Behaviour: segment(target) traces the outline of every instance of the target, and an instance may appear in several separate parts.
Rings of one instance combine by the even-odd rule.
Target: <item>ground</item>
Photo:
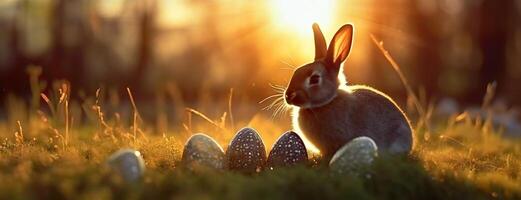
[[[502,136],[503,129],[492,124],[493,111],[489,108],[491,95],[487,95],[481,109],[488,112],[487,118],[473,117],[465,112],[446,115],[436,115],[436,110],[431,106],[418,114],[409,111],[414,132],[414,148],[410,155],[399,157],[379,156],[372,164],[356,174],[337,175],[331,172],[317,154],[311,154],[312,161],[304,165],[263,171],[253,174],[244,174],[228,171],[187,171],[180,162],[184,141],[197,130],[204,130],[225,148],[237,130],[244,126],[250,126],[258,130],[269,152],[275,139],[286,130],[280,124],[284,121],[259,114],[247,121],[224,113],[215,121],[195,109],[186,109],[189,118],[178,128],[158,134],[162,126],[159,122],[156,127],[142,120],[129,90],[130,104],[127,109],[127,115],[115,113],[110,114],[100,100],[100,91],[90,100],[85,100],[81,107],[76,103],[69,103],[67,87],[63,86],[52,98],[36,93],[37,98],[30,109],[14,97],[8,104],[8,119],[0,122],[0,134],[3,138],[0,147],[0,199],[162,199],[169,198],[192,199],[497,199],[521,199],[521,140]],[[146,170],[142,179],[134,183],[127,183],[106,166],[106,159],[120,148],[132,148],[141,152],[145,161]],[[82,123],[74,122],[78,110],[88,117]],[[40,105],[37,99],[41,96],[48,105]],[[224,101],[227,106],[232,106],[230,94],[230,101]]]

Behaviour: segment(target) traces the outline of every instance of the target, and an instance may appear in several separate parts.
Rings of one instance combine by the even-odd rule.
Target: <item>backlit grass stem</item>
[[[430,132],[430,127],[428,121],[427,123],[428,116],[419,99],[414,92],[414,91],[408,81],[405,77],[399,66],[390,54],[384,47],[382,42],[376,39],[376,37],[372,34],[371,33],[371,38],[374,43],[383,54],[398,75],[408,94],[412,99],[416,109],[420,116],[420,121],[424,120],[423,121],[423,123],[428,132]],[[418,122],[418,124],[423,124],[420,122]]]

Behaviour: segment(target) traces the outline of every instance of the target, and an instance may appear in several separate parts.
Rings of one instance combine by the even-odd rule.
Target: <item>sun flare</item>
[[[331,23],[333,15],[333,0],[272,0],[271,5],[273,12],[274,21],[280,26],[299,32],[304,32],[311,28],[312,23],[316,22],[323,26],[327,26]]]

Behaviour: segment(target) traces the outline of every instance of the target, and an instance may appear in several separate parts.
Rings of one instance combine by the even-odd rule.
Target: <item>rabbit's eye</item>
[[[318,84],[320,80],[320,76],[318,75],[312,75],[309,79],[309,84],[312,85]]]

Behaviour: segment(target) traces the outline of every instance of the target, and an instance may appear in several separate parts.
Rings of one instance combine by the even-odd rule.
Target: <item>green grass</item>
[[[164,123],[150,124],[142,122],[138,111],[139,105],[131,105],[127,114],[114,113],[108,117],[101,92],[80,102],[70,101],[68,87],[61,84],[54,84],[55,92],[41,96],[47,104],[44,108],[35,99],[29,107],[21,99],[10,97],[7,104],[8,118],[0,123],[0,199],[164,199],[168,198],[183,199],[521,199],[521,141],[502,137],[500,128],[492,126],[489,119],[472,118],[464,114],[431,119],[433,108],[425,109],[413,126],[415,130],[415,146],[411,155],[400,157],[381,156],[370,166],[358,175],[333,175],[324,164],[269,170],[247,175],[228,171],[203,171],[195,173],[184,169],[179,163],[183,144],[192,133],[202,131],[214,137],[224,148],[236,131],[247,124],[258,130],[264,140],[266,147],[271,147],[277,137],[289,128],[279,120],[273,120],[260,113],[252,119],[244,119],[240,113],[234,113],[235,121],[227,114],[210,113],[209,116],[219,116],[216,121],[195,110],[187,109],[185,120],[179,125],[164,129],[167,119],[157,118]],[[134,148],[142,153],[147,168],[142,180],[133,184],[126,183],[105,166],[106,157],[121,148]],[[206,105],[214,110],[222,104],[229,107],[222,109],[231,112],[231,99],[219,101],[214,105]],[[487,92],[483,109],[487,110],[491,96],[491,92]],[[82,124],[78,123],[82,113],[87,117]],[[34,89],[34,96],[40,96],[40,89]],[[417,101],[415,107],[423,106]]]
[[[521,199],[521,142],[502,138],[486,123],[468,119],[458,121],[438,128],[440,132],[428,134],[421,132],[416,133],[416,145],[413,153],[406,157],[380,157],[360,175],[335,175],[330,173],[324,165],[299,167],[271,170],[252,175],[248,175],[225,171],[189,172],[178,164],[184,140],[175,137],[157,136],[140,137],[136,141],[132,137],[132,128],[117,134],[101,134],[99,128],[82,127],[72,132],[67,146],[60,146],[59,137],[47,137],[46,129],[42,128],[34,139],[14,137],[5,138],[0,147],[0,197],[7,199],[83,199],[140,198],[144,199],[163,198],[204,199],[300,199],[304,198],[319,199],[505,199]],[[131,147],[140,150],[146,162],[147,170],[142,181],[135,184],[126,184],[103,165],[106,159],[111,153],[123,147]]]

